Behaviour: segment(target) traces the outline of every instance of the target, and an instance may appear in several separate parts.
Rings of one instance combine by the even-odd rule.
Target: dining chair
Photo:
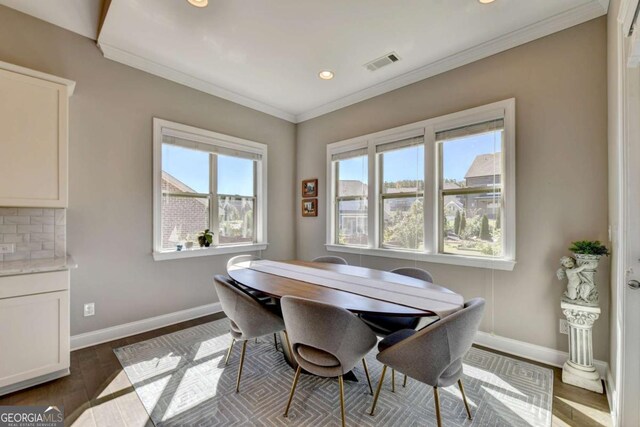
[[[373,416],[384,379],[387,367],[391,367],[404,373],[417,380],[433,387],[437,423],[439,427],[442,423],[440,409],[439,388],[450,386],[457,382],[461,392],[468,418],[472,419],[471,412],[466,398],[462,381],[463,371],[463,357],[470,349],[482,318],[485,306],[485,300],[481,298],[476,298],[465,303],[464,308],[421,330],[406,329],[398,331],[388,336],[378,344],[379,352],[376,357],[384,366],[380,377],[370,414]]]
[[[245,355],[247,340],[283,331],[286,340],[287,336],[283,319],[266,307],[257,299],[234,284],[230,278],[217,274],[214,279],[214,285],[224,313],[230,320],[232,340],[225,358],[225,364],[227,366],[235,341],[243,341],[235,391],[239,392],[240,383]]]
[[[411,316],[407,317],[397,316],[389,316],[373,314],[363,314],[359,316],[378,336],[385,337],[399,330],[406,329],[419,329],[424,327],[437,320],[437,316],[427,316],[423,317]],[[437,289],[435,288],[445,289],[437,285],[433,285],[433,277],[430,272],[420,268],[414,267],[399,267],[389,272],[421,280],[430,283],[430,288]],[[392,369],[392,389],[395,393],[395,371]],[[405,374],[402,387],[406,387],[407,378]]]
[[[289,397],[284,414],[287,418],[301,370],[322,377],[337,377],[339,382],[341,415],[342,425],[345,426],[344,386],[343,375],[351,371],[360,360],[362,361],[370,392],[373,392],[365,358],[366,354],[375,346],[377,339],[374,333],[357,317],[346,309],[315,301],[291,296],[284,296],[281,300],[283,315],[289,338],[293,356],[298,365],[294,377]]]
[[[325,263],[348,265],[348,263],[344,258],[337,256],[321,256],[313,259],[312,262]]]

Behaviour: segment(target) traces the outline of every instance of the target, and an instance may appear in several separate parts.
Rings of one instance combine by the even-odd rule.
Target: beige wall
[[[151,258],[152,238],[152,117],[158,117],[268,144],[269,148],[269,247],[264,256],[275,259],[292,258],[295,253],[295,243],[291,225],[294,221],[295,167],[295,125],[273,117],[165,80],[103,58],[93,41],[0,5],[0,60],[75,80],[78,86],[70,102],[70,202],[68,212],[68,249],[80,266],[72,272],[71,321],[72,335],[211,303],[217,300],[211,283],[214,273],[223,273],[228,255],[156,262]],[[96,316],[87,318],[82,317],[82,305],[88,302],[96,302]]]
[[[303,218],[297,214],[297,256],[306,260],[324,254],[326,210],[325,190],[326,144],[333,142],[509,98],[516,97],[517,121],[516,149],[517,165],[517,264],[512,272],[424,263],[417,263],[432,272],[437,282],[463,294],[467,298],[482,296],[489,302],[481,329],[505,337],[567,351],[567,337],[558,333],[558,319],[562,318],[559,303],[564,285],[555,278],[558,261],[572,240],[586,238],[607,241],[607,131],[606,18],[603,17],[488,58],[300,124],[297,128],[297,179],[317,177],[320,181],[319,217]],[[594,354],[597,359],[609,360],[609,308],[608,263],[605,259],[599,273],[602,315],[594,329]],[[414,262],[367,256],[346,255],[350,263],[389,269]]]

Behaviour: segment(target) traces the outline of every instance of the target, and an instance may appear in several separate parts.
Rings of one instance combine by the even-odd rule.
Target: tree
[[[498,210],[496,218],[495,227],[496,230],[499,230],[501,227],[501,212],[502,211]]]
[[[481,240],[490,241],[492,241],[492,239],[489,226],[489,221],[487,216],[486,214],[482,216],[480,232],[480,236],[479,236]]]
[[[459,210],[456,210],[456,212],[454,222],[454,230],[453,230],[456,235],[460,235],[461,215]]]
[[[419,248],[422,243],[422,238],[424,231],[424,209],[422,199],[416,199],[407,211],[399,211],[395,212],[389,222],[392,225],[386,229],[384,238],[386,242],[399,245],[402,247],[415,249]]]
[[[465,230],[467,225],[466,216],[465,212],[463,211],[461,215],[460,226],[460,235]]]

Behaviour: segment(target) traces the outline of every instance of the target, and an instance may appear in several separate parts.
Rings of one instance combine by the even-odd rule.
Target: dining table
[[[296,260],[276,261],[240,258],[237,262],[230,261],[227,267],[228,275],[241,285],[277,299],[286,295],[309,299],[341,307],[355,314],[371,314],[387,316],[434,317],[442,318],[461,309],[465,303],[462,296],[442,286],[411,277],[367,267]],[[294,369],[297,364],[292,356],[290,347],[283,344],[282,349],[286,360]],[[281,343],[288,342],[285,336],[281,335]]]

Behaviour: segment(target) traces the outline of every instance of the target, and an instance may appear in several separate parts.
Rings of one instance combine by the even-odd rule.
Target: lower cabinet
[[[70,362],[69,295],[69,270],[56,272],[32,274],[16,276],[0,277],[0,395],[24,388],[68,374]]]

